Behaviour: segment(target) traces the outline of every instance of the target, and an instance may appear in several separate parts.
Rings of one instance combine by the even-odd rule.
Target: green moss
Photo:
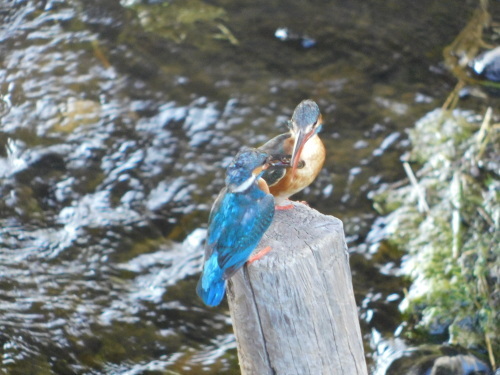
[[[132,7],[137,13],[139,19],[144,30],[160,36],[178,43],[185,43],[193,45],[204,50],[215,48],[214,39],[225,39],[233,44],[237,44],[237,40],[223,23],[228,18],[225,9],[211,5],[199,0],[183,0],[150,5],[137,4]]]
[[[498,360],[500,356],[500,321],[499,317],[500,297],[500,252],[499,239],[500,205],[499,156],[500,140],[498,126],[483,121],[481,117],[470,112],[434,110],[419,121],[410,133],[412,145],[411,160],[421,166],[420,170],[416,173],[419,187],[424,191],[428,210],[418,210],[416,187],[410,184],[381,192],[374,197],[375,204],[385,212],[390,212],[387,221],[387,240],[409,254],[403,266],[406,274],[413,280],[407,296],[401,307],[412,323],[412,329],[407,333],[411,337],[420,337],[421,333],[436,334],[448,333],[449,343],[479,350]]]

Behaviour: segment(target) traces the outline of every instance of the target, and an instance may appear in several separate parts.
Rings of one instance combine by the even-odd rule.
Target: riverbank
[[[409,339],[418,342],[443,342],[472,350],[495,369],[500,357],[500,322],[499,318],[500,296],[499,230],[500,214],[500,190],[499,169],[500,127],[497,114],[489,107],[484,115],[460,109],[448,110],[436,109],[419,120],[410,132],[411,150],[404,158],[403,165],[408,176],[406,181],[385,188],[373,195],[374,205],[380,213],[386,215],[385,239],[392,246],[404,251],[402,271],[412,282],[400,307],[406,317],[407,324],[403,334]]]

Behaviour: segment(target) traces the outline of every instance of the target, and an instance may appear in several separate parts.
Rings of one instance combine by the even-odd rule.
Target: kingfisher
[[[279,135],[258,148],[270,154],[291,155],[291,165],[287,168],[268,170],[264,173],[263,178],[267,183],[271,193],[276,198],[276,209],[288,209],[294,206],[290,204],[284,204],[287,199],[310,185],[318,175],[325,161],[325,148],[318,134],[322,128],[323,122],[319,107],[312,99],[302,100],[295,109],[291,119],[288,123],[289,132]]]
[[[212,208],[209,219],[203,271],[197,286],[197,292],[206,305],[213,306],[219,305],[224,296],[226,281],[230,277],[247,262],[253,262],[267,253],[271,247],[263,249],[253,256],[251,255],[265,232],[271,223],[275,212],[273,196],[269,192],[266,182],[261,177],[269,167],[282,167],[290,166],[290,160],[282,156],[274,157],[261,150],[255,149],[245,149],[237,154],[227,169],[225,181],[226,185],[219,194]]]

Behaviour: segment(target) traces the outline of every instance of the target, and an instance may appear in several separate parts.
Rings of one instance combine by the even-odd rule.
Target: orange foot
[[[295,208],[293,204],[289,204],[287,205],[277,205],[275,206],[275,210],[287,210]]]
[[[260,259],[269,252],[271,251],[271,247],[269,246],[266,247],[258,252],[258,253],[250,257],[247,263],[250,264]]]

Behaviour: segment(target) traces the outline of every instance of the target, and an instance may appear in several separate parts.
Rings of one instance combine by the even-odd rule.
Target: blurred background
[[[408,343],[401,339],[395,349],[393,339],[403,324],[398,307],[409,283],[398,272],[401,254],[379,245],[371,228],[377,217],[367,193],[405,176],[400,159],[409,146],[406,130],[426,113],[442,105],[458,80],[444,65],[443,51],[470,21],[478,1],[342,0],[323,1],[131,0],[0,0],[0,367],[4,374],[239,374],[235,344],[226,301],[218,309],[205,307],[194,292],[200,270],[209,209],[223,184],[225,168],[241,146],[258,146],[283,131],[297,103],[309,97],[318,103],[325,121],[321,137],[327,149],[326,165],[315,183],[294,198],[308,201],[309,205],[344,222],[370,373],[383,373],[389,359],[380,354],[389,346],[392,354]],[[470,99],[466,105],[484,114],[485,101]],[[492,0],[490,13],[500,15],[499,2]]]

